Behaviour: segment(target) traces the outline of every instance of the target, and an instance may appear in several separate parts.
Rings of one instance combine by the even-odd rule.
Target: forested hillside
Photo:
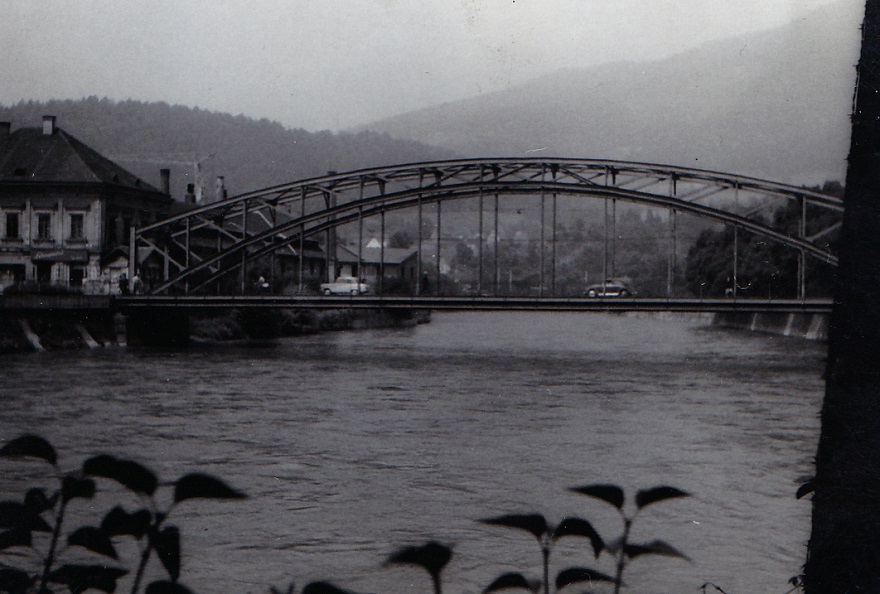
[[[363,127],[448,148],[467,156],[556,156],[635,160],[739,173],[799,185],[843,178],[848,140],[858,34],[857,23],[847,18],[844,4],[829,5],[786,27],[715,41],[675,56],[654,61],[613,63],[584,68],[575,63],[561,64],[544,76],[521,85],[392,117]]]
[[[310,132],[300,129],[287,129],[278,123],[159,102],[116,101],[91,97],[85,99],[42,102],[27,101],[11,106],[0,106],[0,121],[10,121],[14,130],[20,127],[39,126],[43,115],[57,115],[57,125],[154,185],[158,185],[160,167],[172,168],[172,193],[181,200],[187,183],[194,183],[196,160],[201,163],[206,197],[213,196],[216,175],[224,176],[229,195],[295,180],[324,174],[330,170],[343,171],[372,166],[454,157],[452,152],[409,140],[396,140],[383,133],[371,132],[348,133]]]

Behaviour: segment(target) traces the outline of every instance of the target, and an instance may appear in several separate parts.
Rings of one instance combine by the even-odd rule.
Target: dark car
[[[630,283],[624,279],[609,278],[603,283],[594,284],[587,287],[583,295],[591,298],[608,297],[617,297],[626,298],[634,296],[635,292]]]

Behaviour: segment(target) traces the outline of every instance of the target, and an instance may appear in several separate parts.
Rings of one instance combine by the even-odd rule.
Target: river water
[[[40,433],[55,445],[65,469],[98,452],[146,463],[166,481],[196,470],[216,475],[250,495],[245,501],[181,503],[169,518],[183,530],[183,583],[197,592],[268,592],[270,587],[325,579],[352,591],[382,593],[430,592],[430,578],[418,568],[382,566],[387,556],[398,547],[436,540],[454,547],[454,556],[444,572],[444,593],[477,593],[504,571],[519,571],[534,579],[541,576],[540,549],[527,532],[483,525],[475,520],[510,513],[543,513],[552,524],[569,515],[588,518],[607,540],[618,535],[622,525],[615,508],[567,490],[588,483],[614,483],[626,488],[628,512],[637,489],[670,484],[693,495],[644,508],[634,524],[633,541],[665,540],[691,558],[639,557],[626,571],[627,592],[696,592],[709,581],[731,594],[786,593],[788,579],[800,571],[809,532],[810,502],[795,500],[798,478],[811,472],[823,386],[824,345],[809,341],[706,327],[705,319],[566,313],[435,313],[431,323],[413,328],[332,333],[280,341],[270,346],[226,346],[175,351],[104,350],[12,356],[3,359],[0,428],[2,443],[24,432]],[[575,564],[614,573],[611,557],[591,558],[586,540],[560,539],[551,555],[551,575]],[[41,469],[25,461],[1,461],[0,478],[4,500],[19,495]],[[80,514],[96,523],[111,503],[100,500],[78,504]],[[100,487],[131,509],[138,503],[103,483]],[[127,566],[133,565],[134,551],[123,551]]]

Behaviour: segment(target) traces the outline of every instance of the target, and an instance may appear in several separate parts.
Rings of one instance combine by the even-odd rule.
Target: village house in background
[[[9,285],[31,281],[40,285],[58,285],[93,294],[117,291],[118,275],[127,268],[129,228],[149,224],[167,216],[172,207],[168,170],[161,170],[162,189],[157,189],[103,156],[57,126],[54,116],[44,116],[41,127],[25,127],[12,131],[10,122],[0,122],[0,291]]]
[[[372,292],[379,292],[381,287],[383,293],[413,293],[417,283],[418,267],[417,263],[418,253],[415,249],[383,247],[378,238],[371,238],[359,251],[357,246],[336,245],[336,277],[357,277],[369,284]]]

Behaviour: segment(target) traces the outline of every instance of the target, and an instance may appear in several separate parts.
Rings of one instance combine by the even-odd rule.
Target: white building
[[[163,170],[161,191],[141,180],[55,125],[55,116],[44,116],[41,127],[25,127],[12,131],[10,122],[0,122],[0,289],[16,282],[33,281],[40,284],[68,286],[91,293],[106,292],[115,286],[116,280],[101,259],[121,250],[127,252],[129,229],[133,226],[142,226],[165,217],[173,202],[169,194],[167,170]]]

